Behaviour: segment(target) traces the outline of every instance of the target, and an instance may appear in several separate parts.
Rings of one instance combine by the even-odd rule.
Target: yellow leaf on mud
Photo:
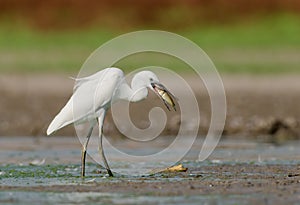
[[[163,169],[155,169],[150,172],[150,173],[154,174],[154,173],[169,172],[185,172],[189,169],[182,166],[184,165],[181,164],[179,165],[177,165]]]

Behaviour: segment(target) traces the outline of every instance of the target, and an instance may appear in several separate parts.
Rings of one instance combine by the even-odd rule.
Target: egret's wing
[[[78,78],[73,78],[75,81],[74,90],[73,88],[74,92],[79,88],[79,87],[85,83],[86,83],[93,80],[101,78],[101,75],[102,77],[104,73],[108,71],[107,70],[110,68],[106,68],[106,69],[99,71],[96,73],[92,75],[86,77]]]
[[[87,120],[90,118],[97,118],[97,111],[103,107],[108,107],[113,96],[115,90],[120,80],[124,76],[123,72],[119,69],[115,68],[110,68],[99,72],[91,76],[79,79],[79,83],[70,99],[50,124],[46,134],[50,134],[55,131],[69,124],[74,123],[79,123]]]
[[[78,88],[79,87],[85,83],[96,80],[100,81],[98,80],[104,77],[102,76],[104,76],[108,73],[116,72],[120,72],[121,71],[122,73],[124,72],[120,70],[121,69],[115,68],[111,67],[113,68],[106,68],[100,71],[99,71],[96,73],[86,77],[78,78],[70,78],[74,80],[75,80],[74,91],[75,92]]]
[[[119,69],[106,69],[106,73],[105,71],[96,77],[90,79],[77,88],[77,91],[72,95],[74,96],[73,109],[77,112],[74,120],[76,121],[85,120],[85,116],[90,116],[94,117],[98,110],[104,107],[108,108],[113,97],[115,91],[120,81],[123,77],[123,72]]]

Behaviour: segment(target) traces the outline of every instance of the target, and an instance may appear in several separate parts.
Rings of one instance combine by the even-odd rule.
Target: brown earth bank
[[[299,139],[300,135],[300,124],[299,120],[300,112],[300,80],[299,75],[278,75],[274,76],[238,75],[223,75],[222,77],[225,88],[227,101],[227,112],[224,132],[224,136],[248,137],[256,139],[267,139],[279,143],[283,142],[290,139]],[[45,135],[47,127],[54,117],[67,101],[72,94],[74,81],[69,79],[67,75],[47,75],[43,74],[25,75],[12,75],[6,74],[0,76],[0,136],[28,136]],[[180,121],[180,109],[176,112],[168,112],[155,94],[150,94],[149,98],[140,103],[131,103],[130,108],[130,115],[135,125],[141,128],[146,128],[149,124],[148,115],[151,108],[158,105],[165,109],[168,119],[166,126],[162,134],[167,135],[172,135],[177,133],[180,125],[184,126],[188,133],[199,126],[193,119],[183,122]],[[202,82],[197,78],[193,76],[185,75],[185,79],[192,88],[198,101],[201,118],[200,125],[199,134],[206,134],[209,126],[210,118],[210,102],[208,94]],[[120,134],[113,123],[111,113],[108,112],[104,128],[106,135],[112,135]],[[182,92],[179,84],[165,77],[164,82],[170,86],[174,94]],[[57,132],[56,135],[62,135],[66,136],[75,135],[74,126],[69,126]]]
[[[120,29],[121,28],[147,26],[151,25],[156,27],[165,28],[184,28],[196,26],[200,24],[212,24],[219,23],[219,24],[249,19],[260,16],[265,17],[271,16],[278,13],[293,13],[298,15],[300,10],[300,4],[298,0],[266,0],[262,1],[258,0],[247,1],[237,0],[232,0],[228,1],[218,0],[207,1],[203,0],[167,0],[161,1],[157,0],[147,1],[113,0],[101,0],[103,1],[92,0],[88,2],[81,0],[56,0],[50,1],[28,0],[2,0],[0,3],[0,19],[7,20],[16,18],[21,23],[27,22],[31,25],[40,29],[63,29],[83,27],[94,25]]]
[[[203,166],[200,168],[190,168],[186,173],[180,173],[166,174],[170,181],[165,180],[157,181],[150,181],[156,176],[150,177],[138,178],[134,180],[119,179],[119,183],[113,182],[84,182],[84,179],[81,184],[71,185],[28,186],[24,187],[14,186],[0,186],[0,191],[16,191],[53,192],[80,192],[117,193],[152,196],[184,196],[207,195],[249,195],[245,199],[249,202],[256,202],[262,199],[268,204],[280,204],[284,203],[293,204],[300,201],[300,165],[267,165],[241,164],[233,165],[219,164],[221,165]],[[178,180],[176,182],[176,176]]]

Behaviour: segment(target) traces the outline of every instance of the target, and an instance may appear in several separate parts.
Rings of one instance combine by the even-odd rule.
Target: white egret
[[[145,99],[148,94],[148,88],[153,91],[162,99],[168,110],[175,109],[175,104],[173,98],[175,98],[159,81],[156,75],[150,71],[141,71],[134,76],[131,83],[131,87],[125,82],[123,71],[117,68],[107,68],[90,76],[82,78],[76,79],[76,82],[73,94],[67,103],[56,116],[50,124],[47,130],[47,135],[48,135],[70,124],[74,123],[78,124],[88,122],[90,126],[88,134],[82,147],[81,170],[81,176],[85,177],[85,161],[87,148],[91,134],[96,123],[98,123],[99,129],[99,151],[109,176],[113,176],[105,157],[102,145],[103,124],[106,112],[114,101],[119,100],[126,100],[132,102],[136,102]]]

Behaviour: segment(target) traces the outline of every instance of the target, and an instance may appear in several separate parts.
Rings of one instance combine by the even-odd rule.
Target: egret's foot
[[[107,171],[110,177],[113,177],[113,174],[110,169],[107,169]]]

